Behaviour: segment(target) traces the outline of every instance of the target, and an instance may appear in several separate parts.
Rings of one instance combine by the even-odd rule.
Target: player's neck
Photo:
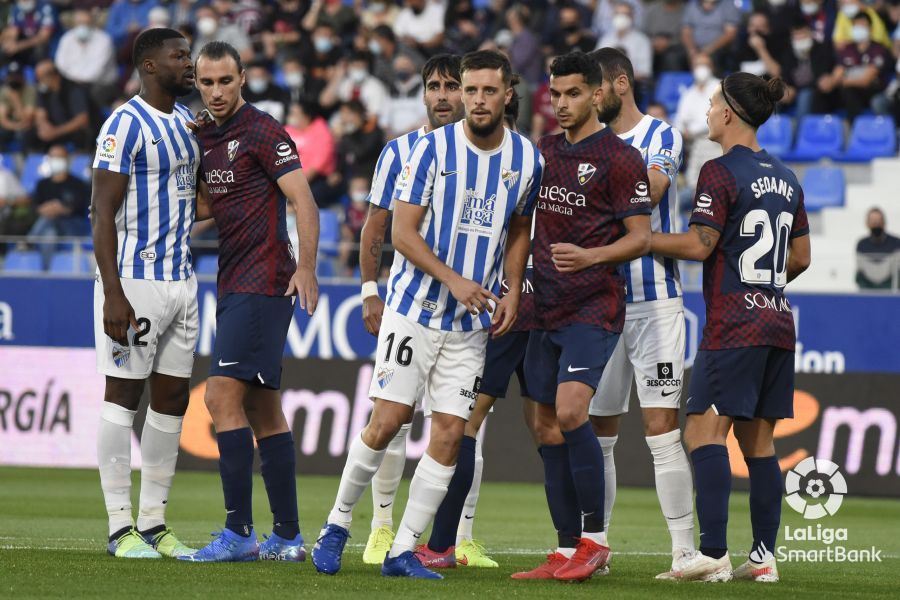
[[[722,149],[723,154],[727,154],[736,146],[743,146],[748,148],[754,152],[758,152],[762,149],[758,142],[755,131],[749,130],[743,130],[741,131],[736,131],[719,142]]]
[[[464,122],[464,133],[469,141],[480,150],[488,152],[497,149],[503,142],[505,135],[505,127],[500,123],[493,132],[486,136],[480,136],[475,134],[469,126],[468,122]]]
[[[174,110],[176,100],[175,96],[163,91],[159,89],[154,89],[142,86],[139,96],[142,100],[155,109],[166,114],[171,114]]]
[[[604,125],[597,121],[595,112],[582,125],[576,128],[570,128],[565,130],[565,137],[567,142],[573,145],[602,130]]]
[[[607,125],[618,135],[628,132],[635,128],[645,116],[638,108],[632,98],[627,101],[623,102],[622,106],[616,118]]]

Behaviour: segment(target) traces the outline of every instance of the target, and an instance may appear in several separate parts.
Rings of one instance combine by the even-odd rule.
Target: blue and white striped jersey
[[[198,142],[185,124],[194,118],[186,107],[176,103],[173,113],[167,114],[155,109],[136,95],[117,109],[105,122],[97,139],[97,148],[93,167],[128,175],[129,179],[125,200],[116,216],[118,239],[118,269],[120,277],[138,279],[179,280],[191,277],[192,269],[189,240],[195,212],[196,178],[201,159]]]
[[[488,152],[479,149],[468,140],[464,131],[463,120],[426,134],[417,141],[396,183],[394,199],[428,207],[418,231],[437,257],[459,274],[496,293],[500,290],[503,268],[503,258],[511,214],[531,215],[539,191],[544,162],[536,146],[523,136],[505,129],[504,140],[498,149]],[[387,304],[398,313],[427,327],[447,331],[468,331],[490,327],[490,316],[485,313],[475,318],[459,305],[446,286],[417,268],[399,253],[395,253],[388,286]]]
[[[670,184],[667,192],[653,211],[651,217],[651,228],[652,232],[675,233],[679,231],[678,201],[676,179],[682,160],[683,141],[679,131],[661,120],[645,115],[635,128],[618,136],[624,141],[640,151],[649,169],[656,169],[669,176]],[[631,303],[676,298],[682,295],[679,271],[676,261],[670,258],[648,254],[622,266],[626,280],[626,302]]]
[[[407,161],[413,145],[421,136],[425,135],[425,126],[398,137],[387,143],[382,150],[377,163],[368,199],[370,203],[388,210],[393,210],[394,188],[397,178]]]

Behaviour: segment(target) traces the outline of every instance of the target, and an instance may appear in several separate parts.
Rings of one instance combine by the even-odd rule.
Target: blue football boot
[[[425,579],[443,579],[443,576],[424,567],[413,551],[406,551],[396,557],[392,558],[387,554],[383,563],[381,572],[383,576],[394,577],[405,577]]]
[[[292,540],[283,538],[273,532],[272,535],[266,538],[259,546],[259,560],[271,560],[280,561],[301,562],[305,561],[307,553],[304,544],[303,536],[298,533]]]
[[[211,534],[217,537],[205,547],[192,554],[178,557],[179,560],[198,562],[246,562],[258,560],[260,549],[255,532],[251,527],[249,537],[243,537],[227,528],[222,529],[224,530]]]
[[[342,553],[350,535],[348,530],[336,524],[326,523],[321,531],[312,551],[312,562],[318,572],[330,575],[334,575],[340,570]]]

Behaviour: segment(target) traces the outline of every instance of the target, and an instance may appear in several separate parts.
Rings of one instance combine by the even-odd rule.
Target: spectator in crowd
[[[839,52],[846,47],[857,42],[854,32],[857,15],[864,14],[868,17],[869,29],[869,39],[873,42],[886,48],[892,48],[890,36],[884,22],[875,9],[864,4],[862,0],[840,0],[840,10],[836,17],[833,34],[834,47]]]
[[[544,80],[538,87],[534,93],[532,101],[533,109],[530,128],[531,138],[535,143],[543,136],[558,133],[560,130],[550,98],[549,87],[549,65],[555,57],[551,56],[545,60]]]
[[[384,85],[391,86],[395,80],[396,75],[394,67],[397,58],[402,55],[408,57],[414,65],[414,71],[418,72],[424,62],[422,55],[415,50],[398,41],[392,29],[386,25],[379,25],[372,31],[367,47],[374,58],[372,72]]]
[[[239,25],[228,22],[227,15],[221,13],[212,6],[204,6],[197,9],[196,14],[196,26],[197,34],[194,40],[193,49],[194,55],[210,41],[221,41],[226,42],[232,46],[238,51],[243,62],[250,63],[254,55],[251,40]]]
[[[0,148],[7,149],[14,141],[21,149],[29,140],[29,135],[34,125],[37,96],[35,89],[25,81],[20,63],[12,62],[7,67],[6,80],[0,88]]]
[[[781,75],[786,85],[786,92],[782,104],[795,106],[795,113],[798,118],[810,113],[824,113],[831,112],[833,106],[834,86],[830,84],[834,67],[834,56],[827,45],[815,40],[806,20],[800,20],[795,23],[791,33],[791,50],[786,56],[781,65]]]
[[[295,143],[307,179],[312,190],[314,198],[327,195],[326,189],[328,179],[336,170],[335,140],[324,118],[317,114],[316,104],[307,100],[290,104],[285,130]]]
[[[44,269],[48,268],[56,247],[56,239],[62,237],[86,235],[88,228],[87,219],[90,200],[90,188],[87,182],[70,174],[68,154],[65,146],[59,144],[51,146],[46,159],[49,177],[39,180],[33,198],[33,206],[38,217],[28,233],[30,243],[38,244],[42,256]]]
[[[650,37],[653,48],[653,66],[654,72],[687,70],[689,66],[686,50],[681,42],[681,32],[685,9],[684,0],[660,0],[649,4],[644,19],[643,31]]]
[[[291,56],[297,56],[301,51],[301,41],[304,36],[300,25],[309,8],[306,0],[278,0],[267,17],[261,35],[261,40],[265,57],[269,60],[284,60]]]
[[[93,146],[93,132],[89,131],[90,119],[90,104],[87,92],[80,86],[69,81],[61,76],[51,60],[47,59],[37,64],[36,71],[38,90],[38,101],[35,115],[36,135],[40,146],[47,148],[55,144],[72,144],[80,150],[90,150]]]
[[[793,24],[802,18],[798,0],[756,0],[753,5],[755,7],[753,13],[763,13],[768,18],[768,27],[770,34],[773,38],[784,42],[785,47],[789,46],[788,42]]]
[[[745,32],[741,37],[735,57],[738,70],[751,73],[760,76],[779,77],[781,73],[781,65],[786,58],[790,46],[786,36],[778,37],[771,32],[769,16],[764,12],[754,12],[749,16]]]
[[[813,37],[816,42],[829,48],[833,48],[833,36],[835,21],[837,15],[836,0],[800,0],[800,10],[804,19],[809,27]]]
[[[268,67],[262,63],[255,63],[248,66],[246,70],[246,88],[243,92],[243,98],[257,108],[268,114],[281,123],[285,122],[290,97],[287,91],[273,82],[271,73]]]
[[[11,10],[7,24],[0,34],[0,65],[12,61],[18,62],[22,65],[34,66],[39,61],[48,56],[49,44],[55,28],[55,11],[50,3],[36,0],[16,0],[15,5]]]
[[[388,91],[384,84],[371,74],[372,56],[368,51],[355,51],[345,66],[339,65],[335,74],[325,87],[320,96],[320,103],[325,109],[333,107],[339,103],[354,100],[360,101],[372,118],[381,118],[382,113],[385,109],[389,96]]]
[[[644,3],[640,0],[596,0],[596,8],[593,14],[591,27],[594,33],[598,38],[602,38],[611,31],[612,22],[615,12],[616,5],[622,3],[628,4],[631,8],[631,15],[635,29],[642,30],[644,26],[645,12]]]
[[[429,56],[439,51],[443,44],[445,5],[441,0],[403,0],[404,7],[398,14],[393,27],[396,36],[405,44],[417,50],[425,56]]]
[[[686,185],[681,192],[682,198],[681,206],[688,207],[693,206],[693,194],[701,168],[708,160],[721,156],[721,147],[707,138],[709,132],[706,114],[709,108],[709,100],[721,82],[713,74],[711,58],[705,53],[696,53],[693,60],[693,84],[687,88],[679,100],[673,124],[682,134],[687,156],[685,175]]]
[[[541,84],[543,79],[543,57],[540,38],[530,29],[531,12],[524,4],[515,4],[505,12],[506,25],[512,36],[508,52],[513,72],[519,74],[532,90]]]
[[[310,8],[302,22],[304,29],[311,30],[323,24],[330,25],[339,37],[347,39],[351,37],[357,28],[358,21],[356,12],[353,7],[347,5],[341,0],[313,0]]]
[[[363,174],[367,175],[373,172],[384,143],[384,135],[374,119],[367,116],[365,107],[360,100],[350,100],[341,104],[335,128],[338,136],[337,153],[340,169],[331,177],[332,194],[323,200],[327,203],[332,203],[345,193],[347,183],[354,175]]]
[[[447,51],[455,54],[462,55],[478,49],[485,36],[486,31],[482,29],[481,25],[477,19],[471,0],[461,0],[456,2],[451,2],[445,11],[444,20],[443,46]]]
[[[894,119],[895,123],[900,123],[900,58],[894,63],[895,75],[888,85],[884,93],[877,96],[873,99],[873,106],[878,114],[889,115]],[[0,106],[1,111],[3,106]]]
[[[666,108],[663,104],[652,102],[647,105],[646,115],[647,114],[654,118],[659,119],[669,124],[670,117]]]
[[[888,234],[885,229],[886,223],[885,216],[880,208],[874,207],[867,212],[866,225],[870,232],[869,236],[858,241],[856,252],[857,265],[856,282],[861,289],[891,289],[898,285],[897,277],[900,264],[900,238]]]
[[[868,13],[860,10],[852,20],[852,32],[853,42],[845,45],[838,53],[837,65],[833,73],[833,83],[839,90],[842,106],[846,109],[848,117],[851,121],[868,108],[873,98],[886,87],[887,70],[894,64],[893,58],[885,47],[871,40],[872,22]]]
[[[106,23],[106,31],[111,37],[115,47],[119,48],[149,24],[149,12],[160,3],[155,0],[115,0],[108,12]]]
[[[331,79],[338,64],[344,53],[338,37],[333,26],[325,22],[316,26],[312,33],[313,53],[309,61],[310,75],[314,78],[327,82]]]
[[[396,57],[394,63],[395,78],[390,89],[390,97],[386,102],[380,121],[388,139],[392,139],[419,127],[426,121],[427,116],[422,99],[424,90],[419,71],[409,56],[402,54]]]
[[[61,36],[55,58],[55,64],[60,74],[71,82],[85,86],[97,106],[103,106],[109,103],[117,94],[118,77],[115,54],[112,39],[108,33],[96,27],[91,13],[86,10],[74,10],[73,15],[73,26]],[[164,15],[168,16],[167,12],[159,6],[155,10],[162,10]]]
[[[303,61],[296,57],[286,58],[282,66],[282,73],[289,104],[307,102],[318,103],[318,98],[325,86],[325,82],[321,79],[311,78]]]
[[[645,94],[653,74],[653,57],[651,41],[644,33],[636,29],[632,4],[624,1],[619,1],[614,5],[611,23],[611,27],[598,43],[597,47],[608,47],[620,49],[626,54],[633,65],[636,87]],[[637,95],[642,96],[641,91]]]
[[[369,0],[362,10],[360,19],[363,27],[370,31],[374,31],[377,27],[386,26],[391,29],[401,8],[392,0]]]
[[[349,202],[344,212],[341,225],[341,238],[339,248],[339,261],[346,276],[351,276],[359,264],[359,246],[362,227],[366,220],[368,209],[367,199],[371,185],[370,178],[361,174],[351,178],[348,188]]]
[[[177,27],[187,24],[191,24],[196,22],[196,11],[198,7],[198,0],[172,0],[168,8],[170,17],[169,21],[172,26]]]
[[[682,42],[692,62],[697,55],[702,53],[712,58],[715,73],[732,69],[731,52],[733,43],[736,39],[741,15],[732,0],[691,0],[685,11],[682,32]]]
[[[31,207],[31,203],[24,189],[15,174],[0,163],[0,236],[22,236],[28,232],[35,220],[34,213]],[[7,243],[0,243],[0,256],[4,255],[7,249]]]
[[[564,4],[559,7],[558,15],[558,30],[553,37],[552,53],[556,55],[564,54],[573,50],[579,50],[586,53],[592,51],[596,46],[597,39],[590,29],[583,27],[582,17],[577,7],[571,4]]]

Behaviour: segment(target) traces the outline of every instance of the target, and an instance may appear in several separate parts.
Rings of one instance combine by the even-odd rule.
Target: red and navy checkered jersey
[[[790,304],[784,294],[787,277],[787,256],[791,238],[808,235],[809,231],[802,190],[793,172],[765,151],[755,152],[744,146],[735,146],[728,154],[706,163],[700,173],[690,222],[715,228],[721,234],[716,247],[705,261],[703,289],[707,310],[706,324],[700,349],[711,350],[756,346],[772,346],[790,350],[795,348],[795,328]]]
[[[511,332],[522,331],[529,331],[536,327],[534,300],[533,270],[530,261],[524,272],[523,281],[519,305],[517,311],[517,318],[510,330]],[[509,290],[507,279],[505,277],[501,282],[499,297],[504,297]]]
[[[631,216],[652,214],[646,166],[640,152],[618,138],[608,127],[573,145],[566,141],[564,133],[541,138],[539,147],[547,162],[535,212],[535,229],[532,249],[533,255],[536,316],[541,328],[552,331],[576,322],[595,325],[614,332],[622,332],[625,312],[625,279],[617,265],[599,265],[574,273],[560,273],[552,263],[550,245],[554,243],[570,243],[587,249],[611,244],[626,233],[623,219]]]
[[[302,166],[293,141],[276,120],[249,104],[244,104],[223,126],[209,125],[200,130],[199,138],[203,153],[202,174],[208,186],[210,206],[219,232],[219,254],[218,293],[220,297],[228,293],[248,293],[277,296],[285,293],[296,266],[286,227],[286,199],[276,183],[281,176]]]

